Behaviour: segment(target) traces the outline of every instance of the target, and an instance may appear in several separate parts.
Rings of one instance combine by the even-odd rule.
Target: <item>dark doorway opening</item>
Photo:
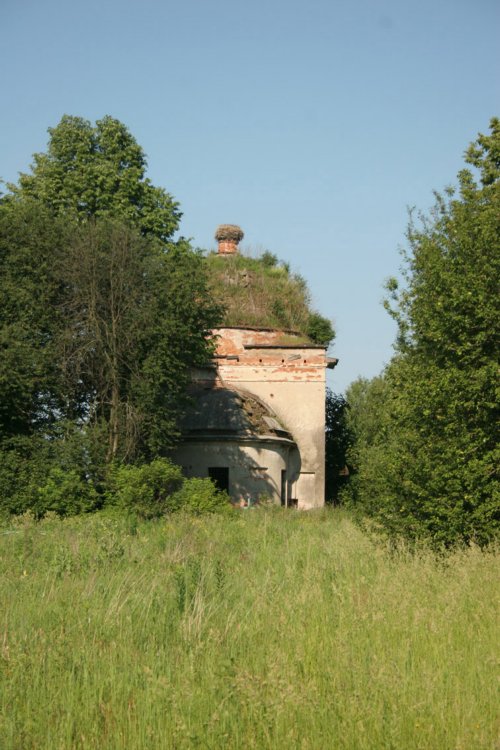
[[[229,467],[208,467],[208,475],[210,479],[214,482],[218,490],[229,492]]]
[[[287,474],[286,470],[281,470],[281,506],[287,506],[288,504],[287,499],[288,501],[287,494]]]

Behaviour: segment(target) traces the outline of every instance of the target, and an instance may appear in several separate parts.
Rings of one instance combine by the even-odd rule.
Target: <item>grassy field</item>
[[[27,518],[0,530],[1,582],[0,622],[1,626],[0,748],[7,750],[204,748],[391,749],[477,750],[499,748],[498,696],[498,553],[470,549],[439,558],[428,552],[395,551],[369,539],[339,512],[290,513],[237,510],[230,519],[173,517],[165,522],[136,524],[130,520],[99,515],[62,521],[51,519],[35,524]]]

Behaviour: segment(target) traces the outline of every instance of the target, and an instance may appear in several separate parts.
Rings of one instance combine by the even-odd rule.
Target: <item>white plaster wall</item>
[[[299,448],[301,460],[301,473],[307,473],[307,478],[299,480],[292,490],[297,499],[300,507],[305,509],[324,506],[325,422],[325,368],[320,366],[315,368],[314,379],[306,380],[299,380],[300,374],[295,367],[288,376],[282,369],[271,366],[247,366],[240,362],[238,366],[221,363],[218,368],[222,383],[246,390],[254,394],[270,406],[284,426],[290,431]]]
[[[207,372],[198,374],[197,380],[246,391],[256,396],[270,407],[290,433],[297,444],[298,451],[288,457],[288,471],[290,482],[290,497],[297,499],[299,508],[321,507],[324,503],[325,425],[326,353],[324,347],[304,346],[300,344],[280,346],[279,342],[283,337],[283,332],[264,329],[220,328],[213,332],[217,337],[217,369],[212,371],[207,378]],[[277,498],[280,492],[281,470],[284,466],[275,466],[269,459],[273,497]],[[235,491],[247,481],[244,468],[237,469],[238,462],[234,459]],[[253,455],[246,447],[241,453],[255,461],[258,466],[266,466],[260,454]],[[198,468],[228,464],[207,463],[206,455]],[[209,460],[214,462],[216,454],[210,454]],[[287,336],[288,341],[294,337]]]
[[[237,443],[209,439],[205,443],[201,440],[186,441],[174,451],[173,460],[182,467],[187,476],[199,477],[208,476],[208,467],[229,467],[229,494],[234,501],[249,494],[255,500],[262,496],[268,496],[276,505],[281,503],[281,471],[287,469],[288,456],[293,446],[286,441],[273,443],[256,440],[249,443]],[[291,476],[289,481],[294,481],[297,477]]]

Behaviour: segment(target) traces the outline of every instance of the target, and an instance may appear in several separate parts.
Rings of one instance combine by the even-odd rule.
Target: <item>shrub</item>
[[[35,489],[35,499],[33,509],[36,516],[40,518],[50,511],[60,515],[74,515],[94,510],[98,504],[98,496],[93,485],[81,478],[75,470],[66,471],[58,467],[53,467],[49,472],[45,484]]]
[[[171,496],[182,488],[183,479],[181,468],[173,464],[170,460],[163,458],[157,458],[150,463],[139,466],[131,465],[122,465],[115,467],[110,476],[110,492],[107,496],[111,502],[146,519],[156,518],[172,510]]]
[[[172,496],[171,501],[172,510],[181,510],[196,515],[201,515],[207,513],[225,513],[231,511],[230,498],[226,492],[218,490],[209,478],[191,478],[185,480],[182,487]]]
[[[260,260],[264,267],[269,268],[277,266],[278,262],[278,257],[273,253],[266,251],[261,255]]]
[[[22,514],[33,507],[36,497],[36,488],[43,483],[50,469],[50,463],[45,451],[39,449],[34,440],[22,436],[0,445],[0,513],[7,516],[11,514]]]
[[[311,313],[307,325],[307,334],[314,343],[328,346],[335,336],[334,330],[330,321],[326,318],[317,313]]]

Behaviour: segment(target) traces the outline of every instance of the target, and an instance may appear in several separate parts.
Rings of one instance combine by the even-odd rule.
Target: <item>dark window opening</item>
[[[281,470],[281,506],[287,506],[287,474],[286,470]]]
[[[214,483],[219,490],[229,492],[229,467],[208,467],[208,476]]]

